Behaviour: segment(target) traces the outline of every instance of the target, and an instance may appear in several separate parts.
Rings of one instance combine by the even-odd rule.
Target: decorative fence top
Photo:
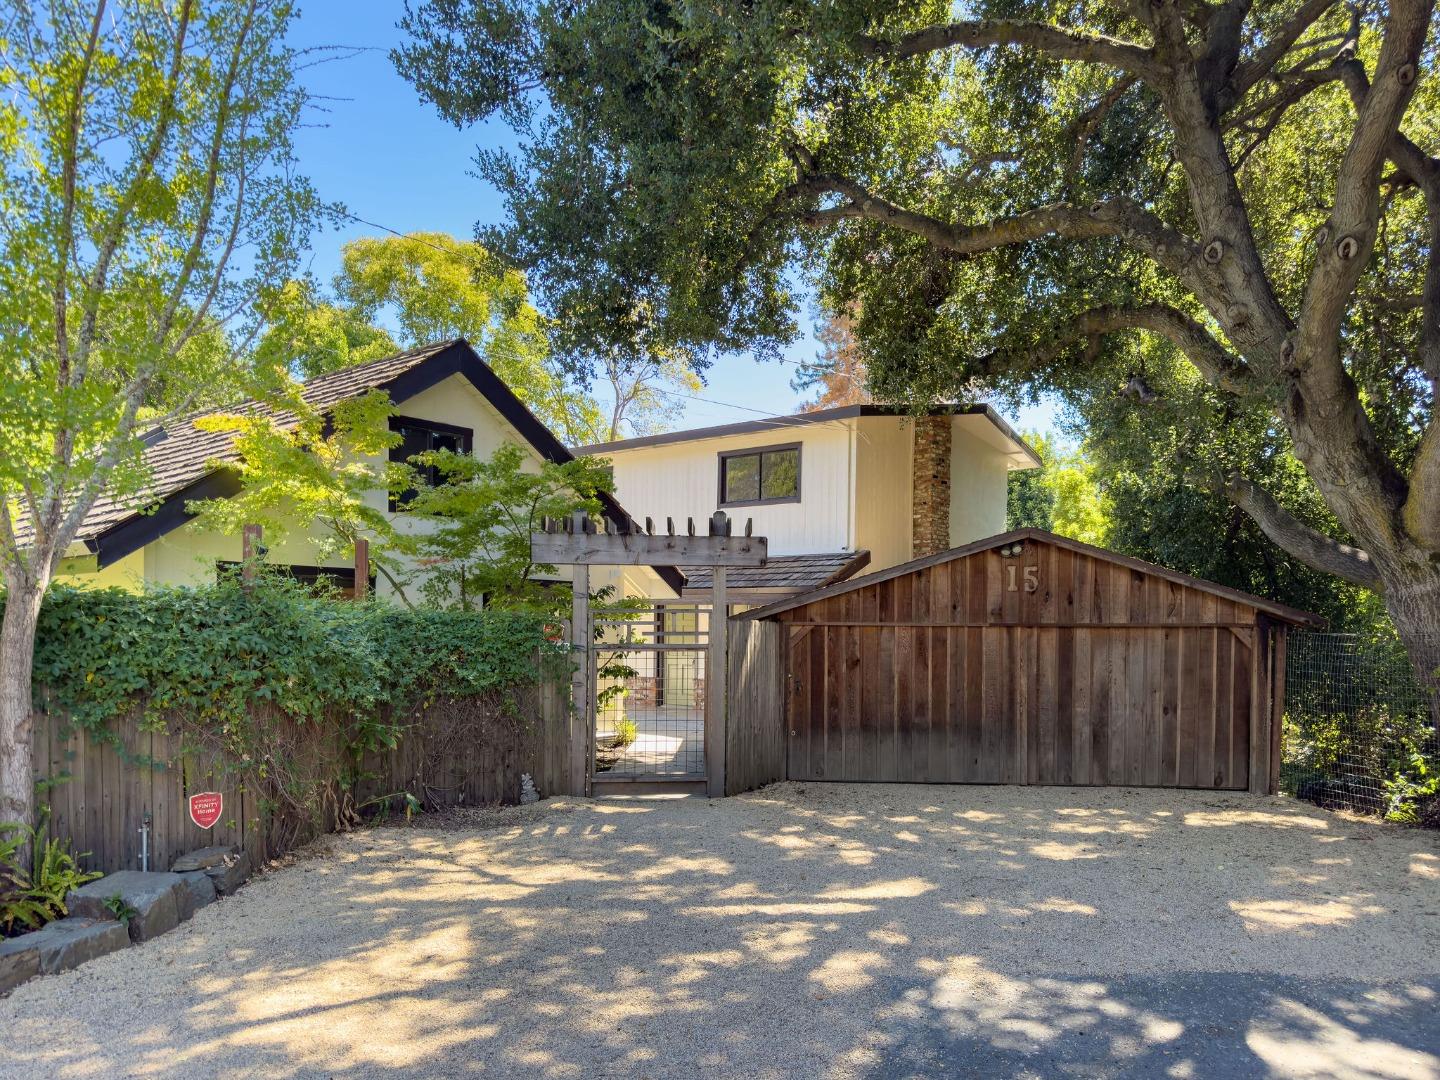
[[[544,519],[541,532],[531,533],[532,558],[538,563],[592,565],[729,566],[764,566],[768,557],[768,538],[752,536],[753,522],[747,518],[742,536],[733,535],[731,519],[721,510],[709,517],[705,534],[697,534],[694,518],[686,518],[686,532],[676,534],[673,518],[667,518],[665,532],[657,533],[652,520],[646,517],[643,529],[637,521],[627,530],[616,529],[613,524],[581,512],[564,519]]]

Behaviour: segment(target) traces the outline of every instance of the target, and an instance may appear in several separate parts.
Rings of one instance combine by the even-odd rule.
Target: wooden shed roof
[[[1253,608],[1292,625],[1323,629],[1326,620],[1316,615],[1233,588],[1035,528],[1024,528],[1000,534],[882,570],[777,601],[736,615],[737,619],[763,619],[828,598],[897,578],[919,570],[1020,541],[1031,540],[1047,543],[1218,596]]]

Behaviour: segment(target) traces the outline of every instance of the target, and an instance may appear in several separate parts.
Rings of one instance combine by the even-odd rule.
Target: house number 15
[[[1023,568],[1024,592],[1037,592],[1039,585],[1039,566],[1030,565]],[[1017,579],[1018,569],[1017,565],[1009,562],[1006,566],[1007,576],[1007,591],[1013,592],[1018,591]]]

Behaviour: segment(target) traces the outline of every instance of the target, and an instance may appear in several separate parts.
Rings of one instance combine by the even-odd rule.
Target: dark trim
[[[899,564],[860,578],[825,586],[742,614],[739,618],[765,618],[824,599],[897,578],[918,570],[948,562],[1020,540],[1034,540],[1100,559],[1234,601],[1271,615],[1287,623],[1321,629],[1326,625],[1325,620],[1317,615],[1158,565],[1035,528],[1023,528],[975,541],[959,547]],[[1165,623],[1128,625],[1164,627]]]
[[[799,427],[861,417],[906,417],[914,414],[902,407],[875,405],[852,405],[785,416],[667,433],[577,447],[572,451],[579,456],[595,456],[611,452],[774,430],[778,427]],[[1001,416],[989,404],[936,406],[928,410],[928,415],[983,415],[1007,438],[1014,442],[1038,467],[1044,464],[1039,457]]]
[[[800,503],[802,486],[801,471],[803,460],[803,445],[800,441],[756,447],[749,447],[717,452],[718,479],[717,494],[717,505],[722,508]],[[729,458],[759,456],[769,453],[794,449],[797,458],[796,475],[796,493],[790,496],[725,501],[725,466]],[[764,471],[763,460],[757,473],[757,491],[763,492]]]
[[[575,459],[558,438],[539,420],[463,339],[456,339],[389,381],[357,389],[357,393],[384,390],[396,406],[456,374],[461,374],[541,456],[552,462],[564,463]],[[196,499],[234,496],[240,489],[239,477],[230,469],[220,469],[158,501],[152,513],[133,515],[85,542],[95,551],[100,569],[156,540],[195,517],[184,509],[186,502]],[[611,495],[599,495],[605,518],[623,529],[633,528],[633,520]],[[676,567],[652,567],[677,594],[684,588],[685,576]]]
[[[97,569],[102,569],[135,552],[191,520],[195,515],[188,511],[187,502],[194,500],[232,497],[240,491],[242,485],[238,475],[230,469],[220,469],[166,497],[154,506],[153,512],[133,515],[95,537],[92,543],[97,557]]]
[[[474,432],[473,428],[421,418],[397,414],[390,417],[389,424],[391,431],[396,431],[403,427],[412,427],[421,428],[445,434],[452,434],[462,436],[473,445]]]

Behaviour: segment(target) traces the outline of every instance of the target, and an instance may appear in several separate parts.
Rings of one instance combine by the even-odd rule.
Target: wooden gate
[[[852,626],[812,625],[789,627],[788,777],[801,780],[1166,786],[1245,789],[1248,785],[1255,627],[1152,628]]]
[[[776,646],[784,674],[783,715],[787,777],[800,780],[1116,785],[1271,791],[1277,780],[1285,628],[1320,623],[1315,617],[1257,597],[1037,530],[1019,530],[745,613],[736,620],[776,623],[783,633]]]

